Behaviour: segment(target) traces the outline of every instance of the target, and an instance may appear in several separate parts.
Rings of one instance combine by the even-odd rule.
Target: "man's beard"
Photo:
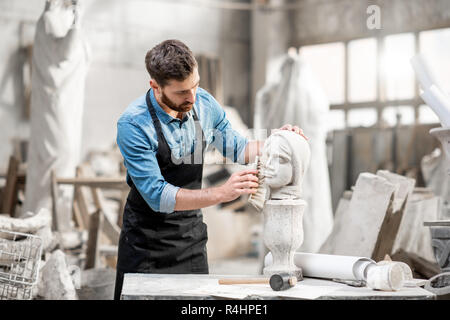
[[[179,112],[185,113],[190,111],[192,108],[193,106],[194,105],[188,102],[185,102],[180,105],[177,105],[174,103],[162,92],[161,101],[163,103],[169,108],[174,111]]]

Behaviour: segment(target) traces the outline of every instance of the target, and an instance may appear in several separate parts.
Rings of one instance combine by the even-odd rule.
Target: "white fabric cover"
[[[49,2],[37,23],[33,50],[30,134],[27,171],[27,180],[25,194],[25,203],[21,213],[24,217],[28,212],[35,213],[41,208],[51,209],[51,200],[50,185],[51,173],[53,169],[58,177],[73,177],[75,173],[75,167],[79,164],[81,137],[85,79],[88,67],[89,55],[88,48],[78,24],[74,24],[64,37],[56,37],[52,34],[47,34],[44,20],[50,17],[46,14],[49,10],[53,10]],[[72,6],[64,10],[74,10]],[[70,193],[66,190],[66,194],[70,197]]]
[[[333,225],[333,218],[331,202],[331,195],[325,143],[326,137],[326,128],[325,123],[329,105],[326,95],[308,65],[297,54],[287,54],[283,60],[278,79],[267,84],[257,92],[256,99],[254,121],[255,136],[260,139],[268,138],[271,129],[277,129],[286,124],[296,125],[304,130],[304,134],[308,137],[311,150],[310,166],[303,180],[303,198],[308,204],[304,216],[304,242],[298,251],[316,253],[331,232]],[[264,132],[265,128],[269,132]]]

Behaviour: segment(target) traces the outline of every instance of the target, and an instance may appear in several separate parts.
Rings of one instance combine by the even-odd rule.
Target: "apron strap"
[[[194,105],[192,109],[193,111],[193,116],[195,121],[199,121],[199,119],[197,115],[197,113],[195,109],[195,107]]]
[[[201,141],[195,147],[194,152],[189,156],[191,163],[198,163],[203,162],[203,157],[206,147],[206,142],[204,138],[204,133],[199,120],[195,107],[193,107],[193,114],[195,129],[195,136],[197,141]],[[160,121],[156,114],[155,108],[150,98],[150,88],[146,95],[146,100],[147,106],[153,121],[157,134],[158,138],[158,142],[161,141],[168,146],[164,135],[162,130]]]
[[[146,102],[156,130],[158,134],[158,135],[162,133],[162,130],[160,122],[158,117],[157,117],[155,109],[151,101],[150,96],[150,90],[152,89],[149,89],[146,95]],[[194,121],[199,121],[195,107],[193,107],[193,115]]]
[[[154,108],[152,103],[150,99],[150,89],[149,89],[146,95],[146,100],[147,106],[153,121],[158,137],[163,136],[162,131],[161,125],[159,120],[156,114],[155,108]]]

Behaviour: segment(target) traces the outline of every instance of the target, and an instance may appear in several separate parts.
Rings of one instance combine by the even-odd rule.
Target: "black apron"
[[[176,211],[169,213],[154,212],[148,205],[132,182],[131,189],[124,209],[123,224],[119,240],[115,294],[114,299],[119,300],[121,295],[124,273],[133,273],[188,274],[190,273],[205,274],[209,272],[208,268],[206,247],[207,237],[207,228],[200,210]],[[167,182],[175,186],[190,189],[201,189],[203,166],[203,159],[206,143],[195,109],[193,111],[196,134],[195,132],[194,152],[181,159],[172,160],[171,151],[162,131],[160,122],[150,99],[150,89],[146,96],[146,102],[156,130],[158,141],[158,150],[156,156],[162,175]]]

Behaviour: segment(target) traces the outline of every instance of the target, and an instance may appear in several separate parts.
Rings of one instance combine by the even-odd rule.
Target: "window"
[[[450,92],[450,28],[435,30],[420,32],[420,51],[424,56],[440,87],[449,94]]]
[[[415,119],[414,110],[413,106],[391,106],[383,109],[382,114],[383,121],[390,126],[395,126],[397,123],[397,115],[401,116],[399,119],[401,125],[407,125],[414,124]]]
[[[392,101],[403,99],[410,99],[414,98],[415,82],[414,72],[409,61],[415,55],[415,41],[414,36],[411,32],[406,34],[401,34],[386,36],[385,39],[384,55],[382,59],[381,66],[385,81],[386,99]]]
[[[351,41],[348,45],[349,63],[348,73],[349,75],[349,88],[348,97],[350,102],[355,102],[372,101],[376,100],[377,94],[376,74],[377,72],[377,46],[376,39],[372,38],[364,39]]]
[[[345,70],[344,66],[345,62],[345,47],[343,43],[339,42],[340,43],[332,43],[308,46],[301,47],[300,54],[311,67],[326,93],[331,104],[338,104],[344,102],[344,76]]]
[[[365,108],[363,109],[353,109],[348,111],[348,126],[351,127],[370,127],[376,124],[377,120],[377,113],[376,109],[372,108]]]
[[[406,125],[415,123],[415,114],[417,114],[419,123],[439,123],[438,118],[427,105],[423,105],[419,95],[419,87],[416,83],[414,71],[410,63],[411,58],[419,51],[423,54],[440,87],[450,95],[450,28],[446,28],[414,33],[405,33],[389,35],[378,38],[369,38],[352,40],[346,43],[339,42],[301,47],[300,53],[310,65],[323,86],[330,102],[330,113],[327,117],[328,121],[328,130],[338,130],[346,127],[363,126],[371,126],[382,120],[390,126],[397,125],[397,115],[400,115],[400,124]],[[376,112],[379,107],[382,112]],[[348,62],[346,67],[346,57]]]
[[[330,110],[327,115],[326,123],[327,129],[327,131],[339,130],[345,128],[345,112],[342,110]]]

